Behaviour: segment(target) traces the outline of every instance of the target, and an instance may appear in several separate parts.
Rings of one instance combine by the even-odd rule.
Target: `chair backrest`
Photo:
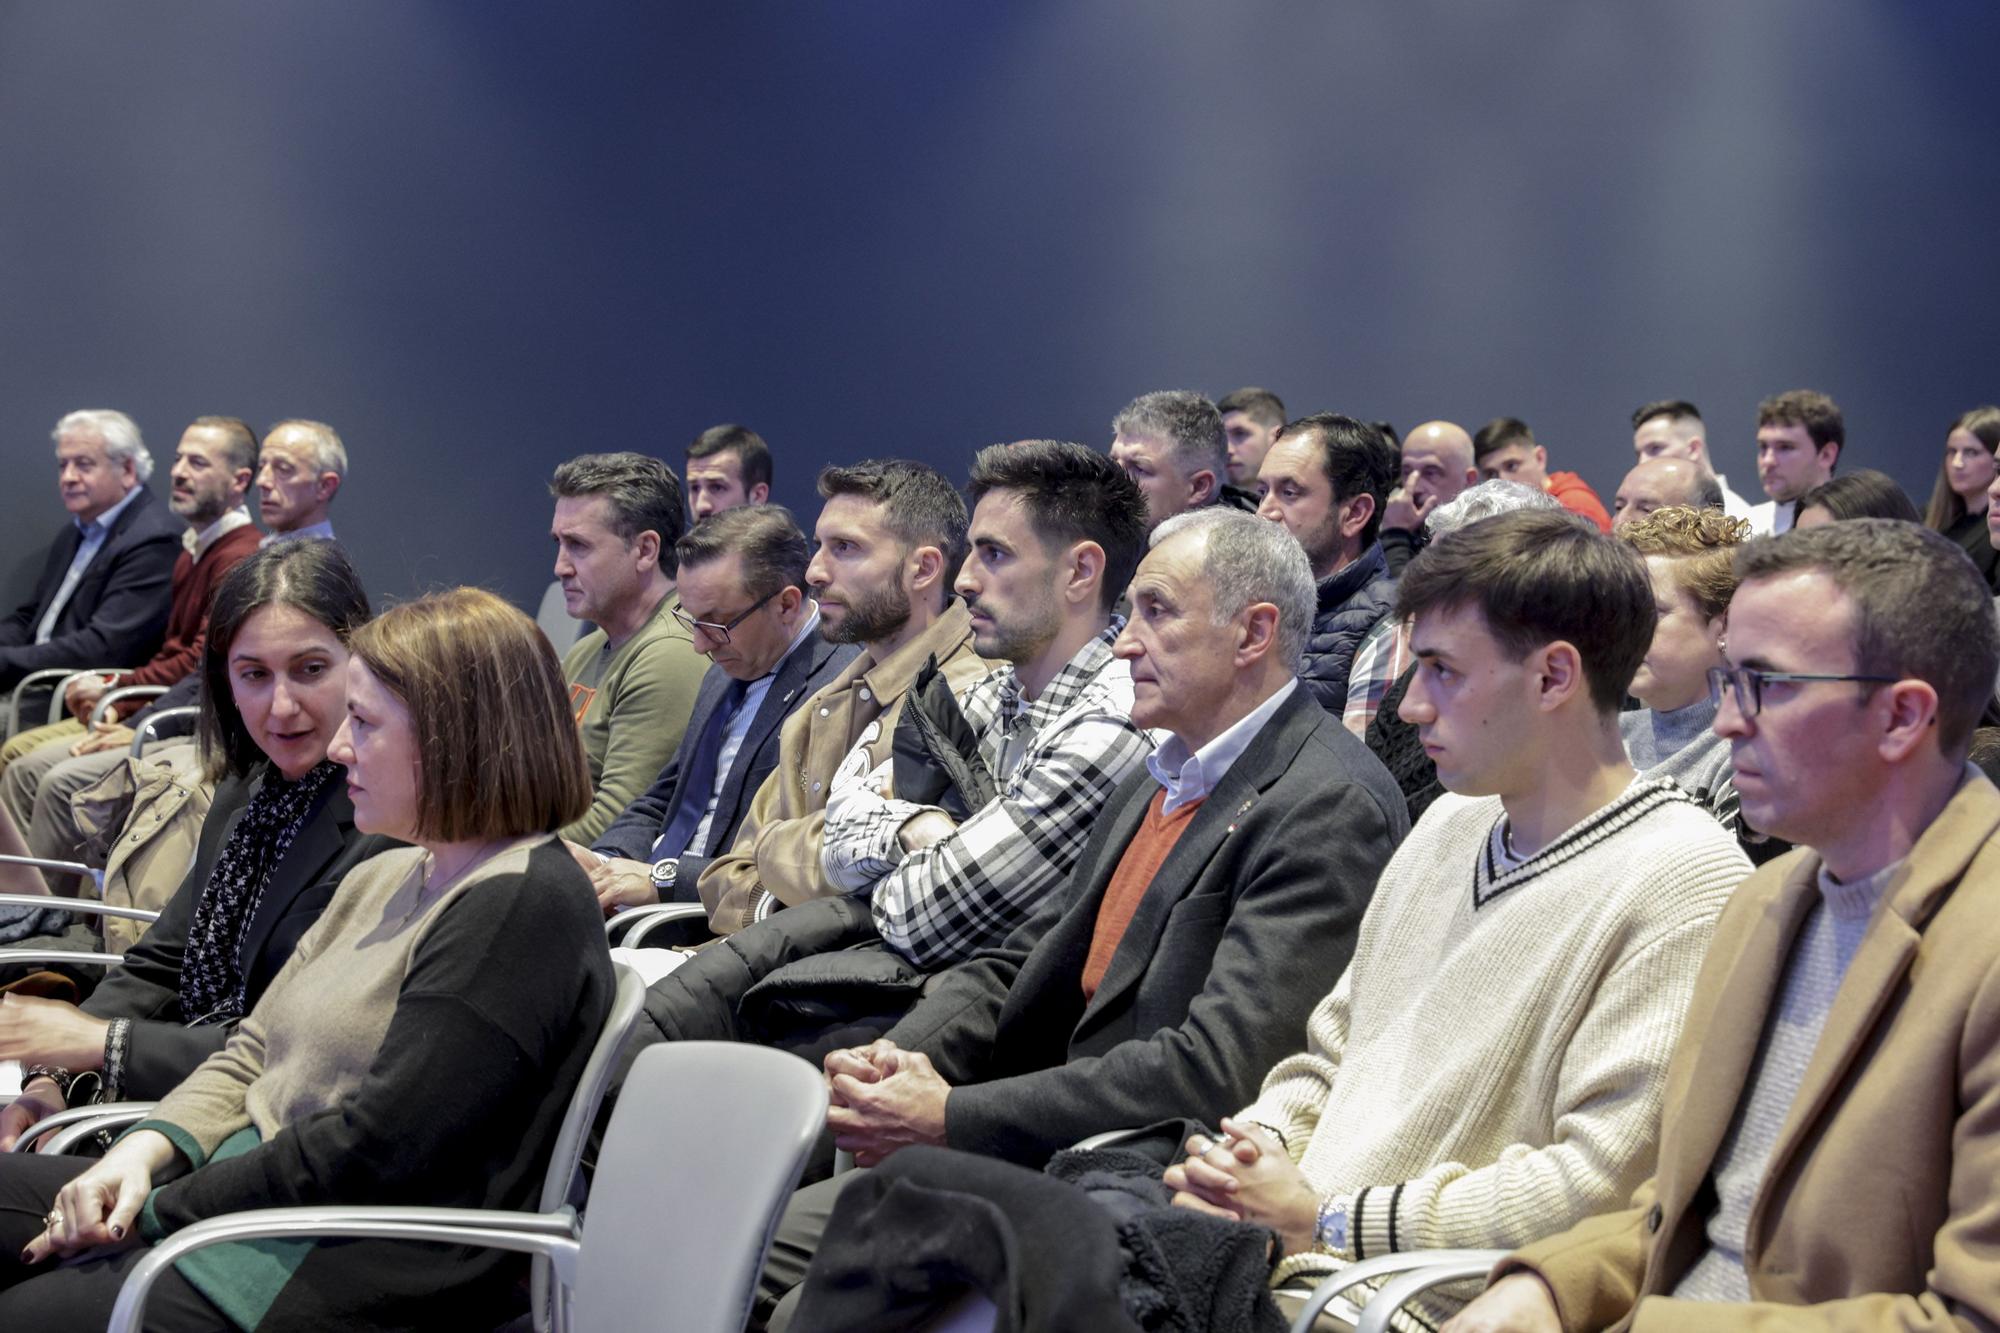
[[[598,1162],[584,1220],[574,1306],[577,1333],[626,1333],[635,1328],[672,1328],[678,1333],[738,1333],[749,1315],[755,1282],[777,1224],[824,1122],[828,1096],[819,1069],[794,1055],[764,1047],[727,1042],[670,1042],[642,1050],[625,1080]]]
[[[545,591],[536,614],[536,622],[560,657],[584,634],[585,625],[568,614],[560,580],[551,583]]]

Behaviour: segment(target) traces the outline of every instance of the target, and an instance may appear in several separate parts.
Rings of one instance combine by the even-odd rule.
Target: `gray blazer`
[[[1053,896],[1005,942],[941,974],[924,999],[887,1035],[901,1046],[927,1053],[954,1088],[946,1105],[949,1145],[1038,1166],[1056,1151],[1095,1132],[1183,1117],[1210,1122],[1249,1103],[1272,1064],[1299,1048],[1309,1012],[1345,969],[1374,884],[1409,827],[1403,796],[1379,761],[1301,687],[1282,704],[1194,815],[1141,900],[1094,996],[1086,1005],[1081,980],[1105,890],[1160,785],[1142,770],[1115,792],[1064,892]]]

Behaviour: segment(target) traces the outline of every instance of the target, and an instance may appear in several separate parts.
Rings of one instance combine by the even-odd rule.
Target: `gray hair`
[[[1186,390],[1166,390],[1140,395],[1119,412],[1112,423],[1114,435],[1141,434],[1166,441],[1173,464],[1187,474],[1206,469],[1217,477],[1217,495],[1226,476],[1227,452],[1226,435],[1217,406],[1202,394]]]
[[[1251,604],[1268,601],[1279,611],[1276,636],[1278,658],[1294,675],[1299,668],[1317,604],[1317,587],[1302,545],[1283,526],[1231,508],[1213,507],[1178,514],[1161,523],[1151,534],[1150,546],[1156,548],[1177,535],[1194,534],[1204,538],[1203,572],[1211,589],[1215,624],[1226,624]]]
[[[1483,519],[1504,513],[1525,510],[1561,510],[1561,504],[1546,492],[1515,482],[1497,478],[1482,482],[1467,489],[1454,499],[1432,511],[1425,523],[1426,534],[1433,540]]]
[[[343,442],[331,426],[314,420],[293,418],[279,421],[270,427],[265,436],[267,444],[271,435],[283,428],[289,428],[303,434],[311,450],[313,471],[316,475],[331,472],[344,481],[348,465],[347,455]]]
[[[153,460],[144,443],[136,423],[123,412],[110,409],[83,409],[67,413],[57,424],[51,437],[59,443],[63,435],[85,435],[97,438],[102,442],[107,459],[112,461],[132,459],[137,480],[141,485],[149,479],[153,469]]]

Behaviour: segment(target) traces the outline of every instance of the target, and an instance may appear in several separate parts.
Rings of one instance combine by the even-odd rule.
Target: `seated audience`
[[[881,1042],[827,1056],[836,1142],[867,1167],[914,1143],[950,1146],[1035,1166],[1087,1134],[1187,1115],[1210,1121],[1248,1100],[1348,957],[1367,896],[1407,828],[1400,794],[1374,759],[1300,686],[1294,670],[1309,627],[1314,582],[1295,542],[1244,516],[1218,509],[1174,518],[1159,527],[1131,585],[1135,612],[1113,648],[1133,669],[1133,723],[1172,734],[1118,789],[1062,893],[1052,894],[1010,938],[951,968]],[[765,1306],[797,1285],[820,1239],[828,1212],[852,1173],[802,1190],[787,1209],[761,1283]]]
[[[1712,479],[1721,498],[1717,503],[1729,517],[1749,519],[1753,506],[1730,487],[1726,476],[1716,471],[1705,440],[1705,427],[1698,408],[1686,400],[1663,400],[1643,405],[1633,413],[1634,449],[1640,463],[1660,458],[1690,461],[1706,479]]]
[[[1797,520],[1804,494],[1831,479],[1844,448],[1844,419],[1841,410],[1829,397],[1811,390],[1793,390],[1765,399],[1759,404],[1757,430],[1759,476],[1769,500],[1754,506],[1749,517],[1754,532],[1760,535],[1786,533]]]
[[[842,760],[861,748],[871,769],[888,758],[901,709],[919,673],[934,668],[952,694],[960,695],[992,668],[975,653],[969,613],[949,588],[966,549],[964,500],[943,476],[927,465],[900,460],[872,460],[822,469],[816,485],[825,503],[816,524],[817,548],[804,573],[820,613],[820,634],[831,643],[860,650],[832,680],[803,702],[780,727],[777,765],[757,788],[731,842],[714,846],[713,857],[694,880],[698,898],[708,908],[710,928],[722,935],[742,929],[770,910],[837,894],[820,867],[826,797]]]
[[[754,796],[779,762],[781,727],[799,706],[840,674],[857,655],[855,646],[836,644],[822,636],[820,608],[806,593],[808,542],[786,508],[759,504],[731,509],[702,521],[676,544],[678,608],[676,614],[695,646],[714,663],[705,676],[679,749],[650,789],[616,818],[581,860],[607,910],[664,901],[696,902],[696,882],[711,858],[732,846]]]
[[[418,844],[377,855],[350,872],[319,922],[224,1044],[99,1161],[21,1153],[0,1160],[0,1315],[8,1328],[102,1328],[121,1280],[149,1243],[220,1213],[284,1205],[394,1203],[509,1209],[534,1207],[560,1120],[609,1009],[614,982],[589,881],[553,835],[590,804],[590,784],[560,665],[531,620],[488,593],[463,588],[400,606],[353,633],[346,685],[347,715],[329,753],[346,768],[357,828]],[[522,1306],[520,1261],[495,1250],[358,1241],[220,1245],[182,1258],[154,1290],[149,1323],[174,1330],[495,1327]]]
[[[1577,473],[1548,471],[1546,448],[1536,441],[1527,423],[1517,418],[1501,416],[1486,423],[1474,436],[1475,462],[1483,479],[1506,479],[1548,492],[1566,509],[1591,522],[1601,532],[1608,532],[1612,524],[1600,498]]]
[[[925,977],[1003,941],[1065,883],[1117,785],[1140,768],[1153,742],[1131,719],[1131,674],[1111,649],[1122,622],[1109,609],[1144,552],[1145,508],[1137,488],[1106,456],[1076,444],[1032,441],[990,446],[976,456],[969,490],[975,502],[969,533],[972,549],[957,579],[980,654],[1009,664],[978,681],[941,729],[958,772],[932,804],[920,804],[890,787],[903,766],[860,747],[840,765],[825,812],[820,868],[840,896],[790,908],[708,947],[648,991],[647,1014],[659,1036],[761,1040],[816,1054],[881,1034],[914,1002]],[[778,1017],[788,1023],[804,1009],[813,1016],[780,1030],[740,1002],[750,987],[787,996]]]
[[[2000,592],[2000,552],[1994,548],[1988,537],[1988,489],[2000,474],[1994,451],[2000,448],[2000,407],[1987,406],[1970,410],[1956,419],[1948,429],[1943,462],[1923,522],[1957,542],[1967,553],[1995,592]]]
[[[1147,393],[1129,403],[1114,419],[1110,456],[1139,489],[1146,506],[1149,530],[1172,516],[1218,502],[1227,472],[1227,447],[1222,419],[1215,404],[1202,395],[1184,389]]]
[[[685,474],[689,512],[697,522],[728,509],[768,502],[773,475],[772,458],[764,439],[746,426],[723,423],[703,431],[688,446],[685,458]]]
[[[1800,849],[1761,870],[1733,894],[1715,933],[1670,1075],[1656,1170],[1628,1202],[1530,1245],[1496,1268],[1494,1285],[1448,1327],[1449,1333],[1604,1329],[1963,1329],[2000,1327],[2000,1243],[1992,1183],[2000,1099],[2000,794],[1965,758],[2000,661],[1989,591],[1954,542],[1914,524],[1861,519],[1744,547],[1729,615],[1725,693],[1716,726],[1730,740],[1745,817]]]
[[[160,645],[170,611],[172,572],[182,549],[183,523],[160,507],[145,485],[154,465],[135,424],[122,412],[97,409],[68,413],[54,429],[60,496],[71,518],[51,544],[32,596],[0,622],[0,689],[11,690],[24,676],[42,668],[123,666],[147,661]]]
[[[1286,421],[1285,407],[1281,399],[1269,390],[1256,387],[1243,387],[1225,396],[1216,403],[1225,434],[1227,481],[1224,498],[1235,507],[1252,509],[1256,507],[1257,480],[1263,460]]]
[[[329,514],[330,507],[347,476],[348,458],[344,443],[331,426],[321,422],[295,418],[278,422],[266,433],[258,468],[259,517],[268,531],[265,544],[291,539],[335,539]]]
[[[1910,498],[1893,479],[1876,470],[1863,468],[1831,479],[1812,488],[1800,498],[1795,526],[1809,528],[1839,521],[1863,518],[1878,518],[1915,523],[1922,521]]]
[[[0,998],[0,1057],[47,1068],[0,1117],[0,1152],[41,1117],[80,1101],[160,1098],[217,1050],[279,972],[350,868],[397,843],[357,829],[342,773],[326,752],[344,716],[348,638],[368,617],[368,601],[343,552],[329,542],[266,547],[232,571],[217,591],[201,674],[205,682],[200,735],[208,775],[220,785],[191,845],[192,864],[154,923],[79,1007],[14,995]],[[50,944],[86,947],[88,942],[65,938]]]
[[[1652,594],[1637,556],[1570,515],[1514,512],[1442,536],[1411,564],[1398,589],[1398,612],[1412,618],[1419,673],[1402,705],[1449,787],[1393,856],[1364,915],[1351,962],[1307,1022],[1307,1050],[1274,1066],[1256,1098],[1214,1132],[1196,1134],[1163,1181],[1178,1206],[1228,1222],[1210,1248],[1224,1247],[1235,1222],[1254,1223],[1257,1248],[1276,1233],[1275,1286],[1331,1273],[1354,1261],[1405,1249],[1513,1244],[1623,1198],[1651,1166],[1667,1066],[1715,919],[1749,867],[1731,837],[1672,783],[1637,778],[1619,741],[1615,712],[1652,636]],[[882,1286],[896,1286],[899,1259],[918,1242],[883,1225],[899,1182],[948,1179],[949,1158],[901,1152],[842,1195],[826,1230],[849,1254],[865,1244]],[[818,1297],[858,1279],[827,1247],[801,1296],[801,1325]],[[951,1214],[930,1207],[929,1230],[949,1236]],[[1453,1305],[1432,1297],[1423,1318],[1434,1325]],[[1097,1274],[1064,1274],[1086,1288]]]
[[[1398,455],[1371,425],[1338,414],[1321,413],[1288,424],[1265,458],[1259,477],[1260,516],[1281,524],[1302,544],[1317,585],[1316,611],[1298,678],[1321,706],[1338,713],[1346,705],[1349,671],[1357,644],[1390,612],[1394,586],[1377,536],[1383,507],[1397,480]]]
[[[1643,518],[1658,509],[1670,506],[1723,509],[1722,494],[1717,479],[1689,459],[1661,457],[1643,459],[1626,474],[1614,496],[1612,526],[1614,531],[1624,524]]]
[[[579,456],[559,466],[549,484],[556,502],[551,534],[557,546],[556,571],[570,616],[597,625],[565,653],[563,665],[591,776],[593,797],[589,808],[561,831],[567,840],[589,844],[651,783],[680,745],[707,664],[678,621],[673,548],[685,529],[679,479],[659,460],[630,452]]]
[[[233,417],[202,417],[189,426],[180,440],[171,472],[170,510],[185,523],[184,546],[173,568],[169,616],[164,641],[152,658],[134,669],[71,682],[64,701],[72,717],[18,733],[0,749],[0,799],[19,828],[28,828],[41,781],[61,762],[70,758],[92,711],[108,690],[133,685],[173,686],[196,669],[211,596],[224,575],[259,547],[259,535],[243,505],[259,457],[256,437],[247,424]],[[135,702],[122,715],[138,712]]]
[[[1480,482],[1472,437],[1454,423],[1434,420],[1415,427],[1401,442],[1401,483],[1389,496],[1382,521],[1381,539],[1392,577],[1399,575],[1423,543],[1426,521],[1435,508],[1458,497],[1465,489]]]

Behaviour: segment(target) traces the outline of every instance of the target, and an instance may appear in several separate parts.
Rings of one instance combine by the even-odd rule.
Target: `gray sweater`
[[[1732,812],[1735,804],[1729,782],[1732,772],[1730,743],[1711,729],[1718,708],[1706,696],[1691,705],[1668,712],[1640,709],[1619,714],[1619,726],[1628,757],[1643,778],[1669,778],[1714,814],[1724,810],[1724,801]],[[1733,820],[1723,821],[1732,828]]]

